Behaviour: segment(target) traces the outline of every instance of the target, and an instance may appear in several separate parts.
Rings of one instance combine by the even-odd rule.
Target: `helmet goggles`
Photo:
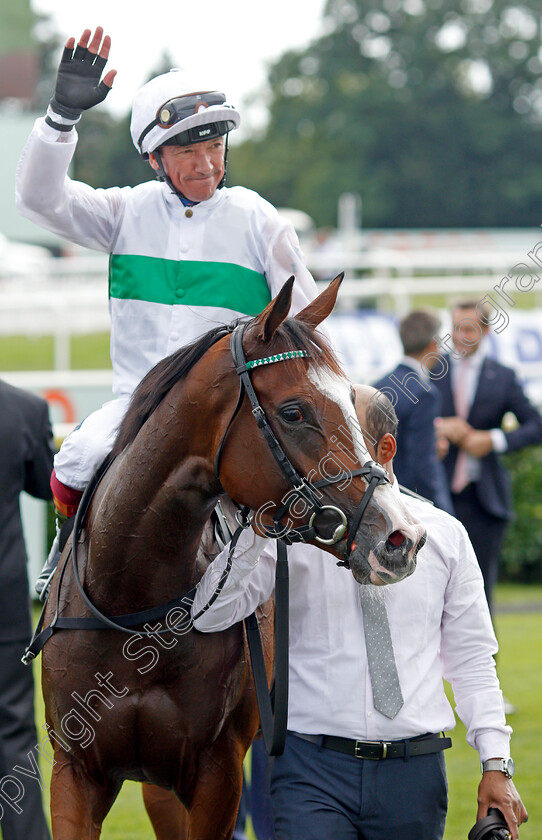
[[[213,105],[224,105],[226,100],[225,94],[215,91],[205,91],[173,98],[168,100],[158,108],[155,119],[145,127],[138,140],[138,144],[141,150],[143,140],[155,126],[166,129],[197,113],[202,108],[207,108]]]

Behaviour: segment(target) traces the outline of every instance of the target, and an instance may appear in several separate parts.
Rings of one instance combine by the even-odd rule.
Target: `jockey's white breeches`
[[[101,408],[91,414],[75,429],[66,437],[54,459],[54,468],[58,480],[69,487],[78,490],[84,490],[99,466],[112,449],[121,422],[130,401],[130,396],[122,396],[104,404]]]

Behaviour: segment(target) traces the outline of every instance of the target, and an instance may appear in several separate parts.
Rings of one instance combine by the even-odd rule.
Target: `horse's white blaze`
[[[375,487],[374,500],[388,520],[390,524],[390,532],[396,531],[400,531],[407,539],[411,540],[413,545],[416,545],[425,531],[424,527],[410,512],[404,503],[398,491],[398,484],[392,485],[388,484]]]
[[[352,437],[355,453],[362,465],[372,460],[364,441],[360,425],[355,412],[351,397],[351,385],[348,380],[335,374],[328,370],[316,369],[311,365],[308,372],[308,378],[317,389],[326,397],[338,405],[342,412],[345,419],[345,424]]]
[[[375,496],[380,507],[386,514],[389,518],[392,531],[399,531],[416,545],[418,541],[425,532],[425,529],[421,522],[411,513],[401,497],[397,480],[393,485],[387,484],[376,488],[375,492]]]
[[[348,380],[329,371],[317,370],[311,365],[308,372],[308,377],[311,382],[324,396],[337,404],[341,410],[345,419],[345,424],[352,437],[355,453],[362,465],[372,460],[365,443],[361,427],[351,399],[351,385]],[[422,524],[408,511],[401,498],[397,487],[389,484],[376,486],[373,498],[390,524],[390,531],[400,531],[416,545],[425,530]],[[380,569],[378,562],[374,554],[369,563],[377,575]]]

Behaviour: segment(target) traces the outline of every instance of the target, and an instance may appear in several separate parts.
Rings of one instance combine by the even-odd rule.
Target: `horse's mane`
[[[209,331],[194,341],[157,363],[143,378],[133,393],[128,409],[121,423],[111,455],[116,456],[133,441],[144,424],[174,385],[187,374],[198,361],[219,339],[232,332],[239,322],[237,321],[229,325],[222,325]],[[287,318],[277,329],[272,339],[266,347],[264,355],[272,355],[276,344],[286,345],[288,350],[302,350],[306,352],[315,366],[330,369],[339,375],[343,375],[338,362],[328,342],[323,335],[304,323],[293,318]],[[248,321],[247,330],[252,322]]]

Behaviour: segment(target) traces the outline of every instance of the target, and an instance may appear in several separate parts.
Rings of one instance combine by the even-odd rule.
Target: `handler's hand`
[[[85,29],[75,49],[75,40],[72,36],[66,43],[58,71],[54,95],[50,103],[52,109],[59,115],[75,120],[86,110],[103,101],[109,92],[116,74],[116,70],[109,71],[100,83],[100,78],[109,56],[111,41],[109,36],[103,37],[103,28],[97,27],[90,43],[91,29]]]
[[[518,826],[522,823],[527,821],[528,815],[526,810],[512,780],[507,778],[500,770],[488,771],[483,774],[478,789],[478,802],[477,821],[486,816],[490,807],[499,808],[506,821],[513,840],[518,840]]]

